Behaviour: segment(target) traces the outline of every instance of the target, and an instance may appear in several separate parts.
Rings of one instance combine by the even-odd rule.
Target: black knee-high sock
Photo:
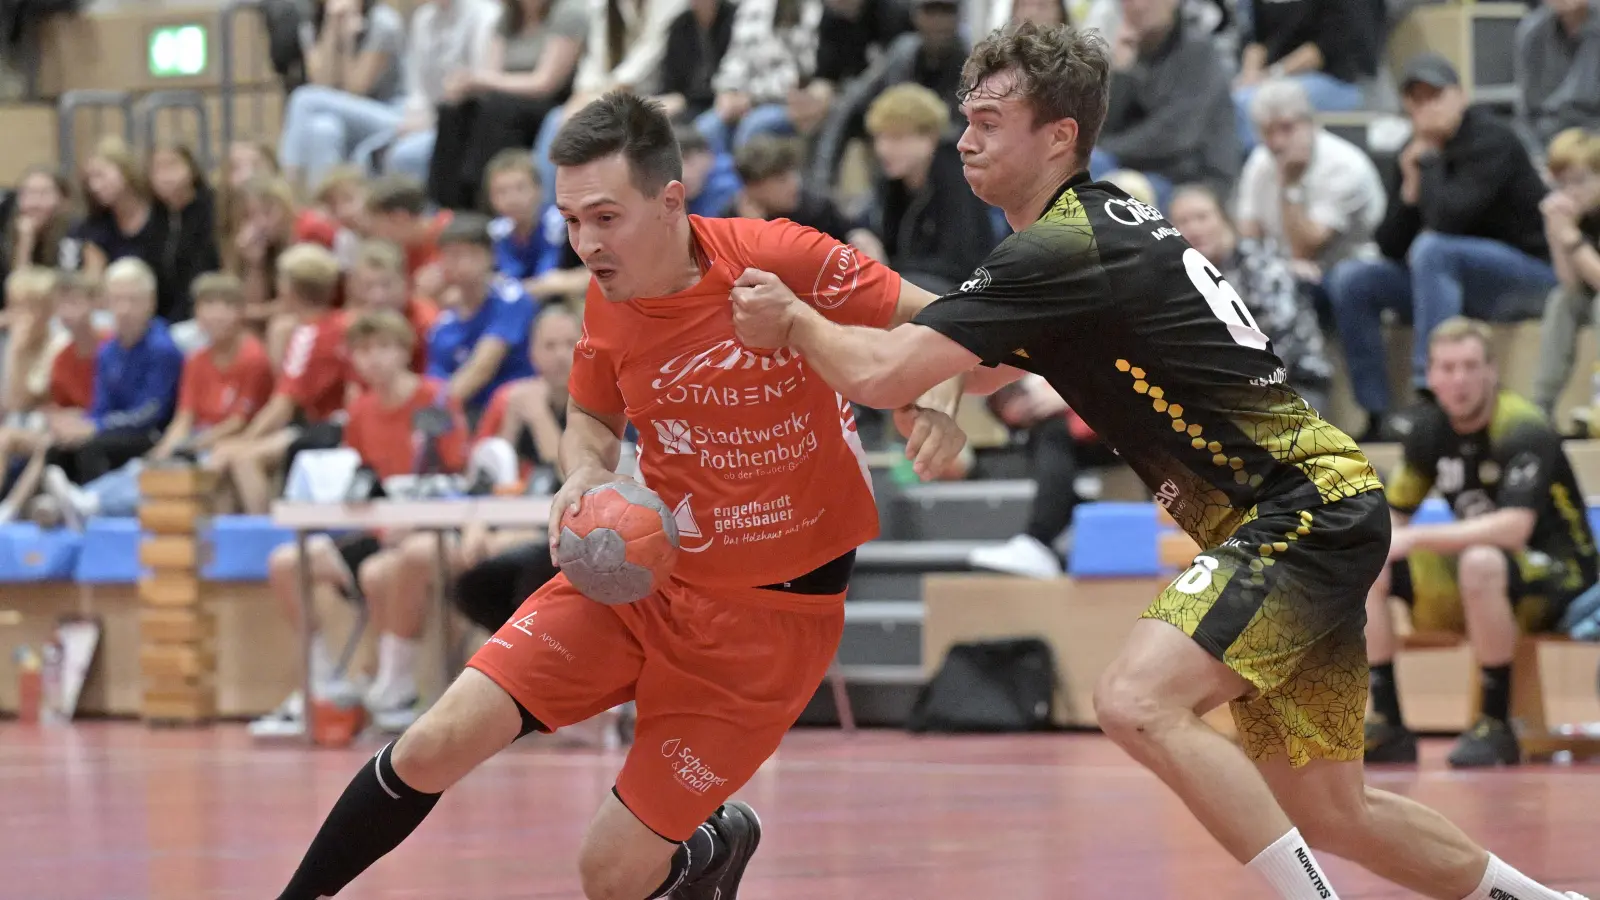
[[[1397,727],[1403,727],[1393,662],[1375,663],[1370,666],[1370,684],[1375,713],[1386,722]]]
[[[405,784],[396,773],[391,760],[392,742],[361,768],[332,809],[279,900],[312,900],[333,896],[412,833],[437,803],[442,794],[424,794]]]
[[[680,844],[672,859],[671,868],[663,884],[645,900],[656,900],[668,897],[676,890],[697,880],[718,856],[727,852],[723,840],[709,822],[700,825],[689,840]]]
[[[1502,722],[1508,721],[1511,689],[1511,665],[1487,666],[1482,668],[1482,688],[1481,711],[1482,715]]]

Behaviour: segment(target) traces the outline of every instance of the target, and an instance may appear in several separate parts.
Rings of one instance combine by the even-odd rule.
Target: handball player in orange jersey
[[[639,432],[641,477],[675,513],[682,547],[672,578],[660,591],[631,605],[609,606],[589,600],[560,575],[535,592],[424,716],[362,769],[334,807],[284,893],[283,900],[331,897],[415,830],[446,789],[520,736],[573,724],[629,700],[637,700],[636,738],[610,795],[604,797],[579,851],[581,880],[589,900],[733,900],[761,831],[752,809],[729,799],[773,752],[809,701],[834,657],[843,624],[843,600],[858,546],[878,535],[878,518],[866,462],[849,405],[794,352],[752,353],[735,340],[730,293],[747,268],[770,272],[825,316],[844,324],[887,329],[906,322],[934,298],[846,245],[785,220],[709,219],[687,214],[680,153],[669,121],[657,105],[619,92],[593,102],[569,119],[552,145],[557,205],[568,223],[569,238],[592,275],[569,383],[569,409],[559,460],[566,477],[550,511],[555,522],[593,486],[616,481],[621,435],[630,421]],[[953,378],[896,415],[920,474],[933,476],[949,468],[966,441],[949,414],[959,398],[960,380]]]

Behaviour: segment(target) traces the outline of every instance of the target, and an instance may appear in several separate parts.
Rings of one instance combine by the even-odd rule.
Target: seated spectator
[[[1254,93],[1267,79],[1290,78],[1301,83],[1315,108],[1320,111],[1345,111],[1359,109],[1364,101],[1364,86],[1377,72],[1382,21],[1372,4],[1335,0],[1280,0],[1254,4],[1247,32],[1243,36],[1245,45],[1233,92],[1240,145],[1246,153],[1254,148],[1256,137],[1249,114]]]
[[[813,139],[805,183],[814,190],[831,190],[848,142],[864,134],[864,115],[877,96],[893,85],[911,81],[933,91],[948,103],[953,119],[959,119],[960,74],[968,49],[959,31],[959,5],[949,0],[921,0],[913,5],[913,32],[896,37],[865,72],[840,87]]]
[[[367,213],[367,178],[360,169],[352,165],[335,166],[317,187],[311,199],[313,204],[300,212],[296,228],[299,239],[327,246],[333,251],[343,271],[348,272],[354,264],[356,249],[370,229]],[[342,295],[337,304],[342,305]]]
[[[1541,203],[1545,233],[1558,283],[1546,302],[1541,330],[1541,347],[1533,401],[1555,423],[1555,407],[1572,374],[1580,327],[1595,321],[1591,310],[1600,294],[1600,135],[1572,129],[1558,134],[1549,147],[1546,164],[1556,188]],[[1589,425],[1592,436],[1600,426],[1600,391],[1596,391],[1590,408]]]
[[[949,113],[944,101],[930,90],[912,82],[890,88],[875,100],[867,115],[866,125],[882,175],[874,193],[868,227],[887,253],[886,263],[914,284],[937,295],[951,292],[977,268],[997,243],[987,206],[966,187],[961,157],[954,142],[942,139],[949,126]]]
[[[567,378],[570,373],[573,351],[581,335],[581,322],[567,307],[556,305],[545,308],[535,320],[530,338],[530,360],[536,375],[506,383],[496,390],[478,425],[477,438],[479,450],[487,443],[497,443],[502,459],[516,459],[519,481],[540,473],[544,483],[529,487],[532,493],[553,493],[560,483],[559,443],[567,417]]]
[[[351,314],[386,309],[398,312],[411,324],[416,337],[412,368],[416,374],[426,372],[427,357],[426,338],[439,316],[439,308],[433,301],[410,293],[404,269],[404,255],[391,243],[374,240],[361,243],[358,249],[355,264],[348,274],[349,298],[346,311]]]
[[[1122,0],[1122,21],[1111,58],[1112,72],[1106,118],[1090,161],[1091,172],[1097,179],[1118,168],[1137,170],[1149,178],[1156,194],[1156,207],[1165,209],[1175,183],[1203,182],[1226,194],[1237,176],[1241,150],[1228,123],[1231,110],[1228,76],[1210,41],[1188,32],[1178,13],[1179,0]]]
[[[817,57],[818,28],[822,13],[822,0],[742,0],[736,7],[731,41],[711,82],[716,95],[713,108],[696,119],[696,126],[718,152],[733,152],[759,134],[794,135],[796,126],[790,117],[790,96],[793,91],[808,92]],[[801,107],[819,123],[831,97],[831,88],[824,82],[800,101]]]
[[[495,275],[488,219],[471,213],[458,215],[440,235],[442,273],[446,287],[444,309],[428,338],[428,376],[447,381],[451,399],[461,403],[475,421],[498,386],[534,374],[528,355],[530,328],[537,311],[535,304],[518,281]]]
[[[1287,382],[1313,409],[1326,409],[1334,373],[1324,346],[1324,338],[1308,297],[1299,289],[1289,265],[1271,241],[1241,237],[1228,217],[1218,197],[1208,185],[1180,186],[1173,198],[1170,220],[1188,242],[1213,264],[1242,300],[1258,327],[1271,339],[1271,349],[1285,365]]]
[[[1556,283],[1538,210],[1546,189],[1512,130],[1483,109],[1471,108],[1454,69],[1444,58],[1427,53],[1411,63],[1402,81],[1403,100],[1414,134],[1386,176],[1387,210],[1374,238],[1385,259],[1351,259],[1334,267],[1325,282],[1358,402],[1370,417],[1365,439],[1375,439],[1390,403],[1380,314],[1387,308],[1409,316],[1414,324],[1413,371],[1416,386],[1425,385],[1429,333],[1440,322],[1463,313],[1486,319],[1506,319],[1518,315],[1511,302],[1526,294],[1545,295]]]
[[[148,452],[173,418],[183,365],[183,353],[171,339],[166,323],[154,315],[157,287],[154,273],[141,260],[126,258],[110,264],[103,279],[104,291],[114,324],[114,333],[100,348],[95,365],[93,398],[89,411],[60,411],[53,415],[49,424],[52,444],[47,463],[61,467],[73,483],[82,484],[99,477]]]
[[[423,457],[416,449],[425,442],[413,425],[416,414],[430,407],[448,411],[453,427],[436,441],[433,471],[459,473],[465,466],[467,429],[458,404],[449,399],[444,384],[416,375],[407,369],[415,341],[410,325],[393,310],[375,310],[356,316],[346,335],[354,372],[369,389],[351,405],[343,442],[381,479],[424,473]],[[363,698],[378,728],[400,732],[416,718],[419,693],[415,677],[415,664],[430,597],[402,583],[397,570],[399,554],[392,548],[401,534],[388,532],[333,539],[319,534],[307,542],[314,584],[367,604],[373,629],[378,635],[377,671]],[[299,549],[290,543],[275,550],[269,559],[269,583],[287,618],[298,628],[301,611],[309,605],[299,591]],[[261,737],[304,733],[304,699],[292,696],[274,712],[252,724],[251,734]],[[336,664],[321,634],[313,634],[311,663],[313,691],[318,694],[334,693]]]
[[[527,151],[505,150],[492,159],[486,172],[487,190],[491,208],[496,216],[489,226],[494,248],[494,270],[502,276],[520,281],[530,295],[539,299],[582,293],[588,282],[588,273],[569,242],[565,223],[555,206],[545,203],[533,159]]]
[[[798,140],[764,136],[752,140],[735,154],[736,171],[743,185],[735,205],[741,217],[764,219],[786,218],[842,241],[851,241],[853,227],[827,196],[803,189],[800,171],[803,159],[803,150]]]
[[[452,219],[450,211],[428,214],[426,195],[417,182],[404,177],[388,176],[374,181],[368,188],[366,218],[369,236],[387,241],[402,249],[405,255],[407,276],[418,294],[431,298],[438,298],[443,287],[439,265],[440,250],[439,235]]]
[[[1373,585],[1367,596],[1367,643],[1375,714],[1367,720],[1366,757],[1367,762],[1416,762],[1416,741],[1402,719],[1393,661],[1396,641],[1388,598],[1396,595],[1408,603],[1415,630],[1465,633],[1482,672],[1479,719],[1458,741],[1448,757],[1452,767],[1516,765],[1522,757],[1510,719],[1511,665],[1519,633],[1546,633],[1558,625],[1567,604],[1600,577],[1594,534],[1581,508],[1582,494],[1558,435],[1530,402],[1500,387],[1488,326],[1457,317],[1440,324],[1431,334],[1428,382],[1437,402],[1419,405],[1410,418],[1399,473],[1387,480],[1386,494],[1396,522],[1391,539],[1390,566]],[[1408,519],[1435,488],[1452,508],[1456,521],[1430,525],[1408,525]]]
[[[688,0],[588,0],[589,22],[587,41],[575,76],[571,99],[546,116],[535,140],[533,155],[540,168],[540,183],[554,186],[556,167],[549,160],[549,150],[568,112],[579,109],[603,94],[622,89],[645,97],[659,93],[667,34],[674,19],[688,7]]]
[[[285,318],[276,294],[279,256],[288,248],[296,243],[311,242],[331,248],[338,232],[319,213],[298,211],[289,183],[275,176],[253,177],[232,191],[232,218],[225,223],[219,247],[224,271],[239,278],[245,291],[247,324],[254,329],[265,331],[269,356],[276,365],[280,363],[293,317]]]
[[[8,218],[0,220],[0,282],[14,270],[32,266],[76,270],[79,266],[77,242],[69,237],[72,215],[69,184],[57,172],[43,167],[29,167],[18,181],[15,199]]]
[[[111,136],[101,140],[92,156],[84,163],[81,174],[81,186],[87,214],[74,235],[82,242],[82,270],[92,278],[99,279],[109,263],[125,258],[139,259],[154,270],[160,265],[163,251],[164,227],[156,211],[148,182],[131,151],[119,137]]]
[[[328,250],[316,244],[302,243],[288,249],[278,260],[278,294],[283,300],[285,312],[294,316],[298,323],[290,336],[273,395],[238,435],[219,441],[203,465],[228,477],[242,513],[260,515],[268,512],[273,494],[272,479],[284,466],[291,446],[315,449],[337,446],[343,433],[338,419],[346,404],[350,376],[345,344],[345,314],[331,306],[341,278],[336,260]]]
[[[891,0],[825,0],[818,31],[817,61],[814,80],[826,83],[831,89],[829,99],[842,85],[866,72],[874,59],[886,51],[895,40],[912,29],[909,5]]]
[[[418,59],[402,60],[406,24],[394,7],[371,0],[316,0],[311,5],[311,21],[305,24],[300,38],[307,82],[289,93],[277,156],[292,182],[304,189],[319,183],[332,167],[349,158],[359,144],[394,130],[403,116],[395,101],[402,91],[402,74],[406,63],[417,64]]]
[[[1515,82],[1517,86],[1516,125],[1530,153],[1538,157],[1560,131],[1570,128],[1600,129],[1600,4],[1592,0],[1546,0],[1524,16],[1516,31],[1514,55]]]
[[[184,363],[175,415],[157,444],[146,455],[77,488],[62,469],[53,466],[45,473],[44,488],[57,500],[70,527],[81,527],[84,521],[95,516],[137,516],[141,495],[138,479],[145,461],[162,463],[180,452],[202,459],[217,443],[242,431],[271,394],[274,374],[261,341],[244,329],[244,296],[241,283],[235,277],[211,272],[198,277],[192,289],[197,324],[206,343]]]
[[[215,202],[211,189],[191,151],[183,145],[163,145],[153,150],[148,161],[147,169],[162,237],[162,252],[155,264],[160,292],[156,314],[174,325],[174,338],[186,352],[196,346],[197,334],[182,335],[180,325],[193,317],[194,306],[189,290],[199,274],[220,269]]]
[[[96,326],[98,285],[80,273],[59,273],[55,294],[55,321],[67,340],[54,355],[51,365],[49,396],[50,407],[57,410],[87,410],[93,402],[95,371],[100,350],[110,334]]]
[[[531,147],[547,114],[569,98],[573,78],[589,27],[586,0],[502,0],[502,10],[482,67],[468,73],[463,96],[437,107],[437,134],[429,170],[428,194],[441,208],[474,210],[482,204],[480,194],[489,160],[502,150]]]
[[[741,186],[733,155],[725,152],[717,152],[699,131],[691,125],[679,125],[675,129],[683,162],[683,181],[688,208],[691,214],[709,217],[725,217],[733,214],[736,199]]]
[[[1370,247],[1374,231],[1383,218],[1387,202],[1381,178],[1370,157],[1361,148],[1317,125],[1311,102],[1300,83],[1286,78],[1265,82],[1254,97],[1251,115],[1264,143],[1251,151],[1238,187],[1237,217],[1240,234],[1250,238],[1267,238],[1288,255],[1296,276],[1309,284],[1320,284],[1326,270]]]
[[[656,98],[670,117],[678,121],[691,121],[712,108],[715,98],[712,80],[730,44],[736,4],[725,0],[690,0],[689,7],[674,19],[669,27],[660,73],[660,93]]]
[[[22,511],[22,503],[34,493],[31,484],[36,482],[45,465],[44,454],[50,445],[44,410],[49,400],[50,377],[55,356],[66,346],[66,335],[52,331],[57,275],[53,270],[32,266],[15,269],[4,282],[6,312],[9,320],[9,336],[4,355],[4,426],[0,428],[0,479],[10,481],[13,473],[22,468],[16,479],[25,488],[19,493],[14,487],[0,505],[0,523],[12,521]]]

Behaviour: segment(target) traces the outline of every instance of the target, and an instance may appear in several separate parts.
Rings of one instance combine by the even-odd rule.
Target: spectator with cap
[[[496,275],[493,270],[493,244],[487,218],[473,212],[458,214],[439,235],[444,309],[429,335],[427,376],[447,381],[449,396],[461,403],[475,420],[499,385],[534,374],[527,347],[537,307],[518,281]]]
[[[1470,108],[1456,71],[1446,59],[1426,53],[1409,63],[1401,83],[1404,106],[1414,133],[1386,174],[1387,211],[1375,234],[1383,259],[1350,259],[1333,268],[1325,283],[1346,356],[1357,400],[1369,416],[1368,439],[1372,438],[1390,406],[1380,316],[1386,308],[1411,317],[1414,323],[1413,372],[1415,386],[1424,386],[1429,332],[1444,319],[1463,314],[1484,320],[1506,320],[1518,316],[1515,301],[1535,295],[1541,298],[1556,284],[1539,207],[1547,190],[1513,130],[1482,108]]]
[[[1370,245],[1374,231],[1383,218],[1387,202],[1381,178],[1370,157],[1361,148],[1317,125],[1312,104],[1302,85],[1287,78],[1267,82],[1254,97],[1251,113],[1264,143],[1251,151],[1238,187],[1236,223],[1242,237],[1270,239],[1289,259],[1297,277],[1310,284],[1320,284],[1324,273],[1339,262],[1351,258]]]
[[[1253,4],[1253,15],[1243,38],[1246,44],[1234,88],[1239,143],[1247,151],[1252,150],[1256,139],[1249,112],[1255,91],[1268,79],[1290,77],[1302,84],[1316,109],[1323,111],[1359,110],[1364,101],[1363,85],[1377,74],[1381,21],[1376,5],[1365,0],[1274,0]]]
[[[1516,124],[1530,152],[1538,157],[1558,132],[1571,127],[1600,128],[1600,0],[1547,0],[1520,21],[1515,37],[1514,70],[1517,89]]]
[[[1120,167],[1141,172],[1150,180],[1159,207],[1166,208],[1174,182],[1204,182],[1226,194],[1237,176],[1240,153],[1229,119],[1231,104],[1227,73],[1209,40],[1187,34],[1179,13],[1179,0],[1122,0],[1122,22],[1111,58],[1112,70],[1106,119],[1091,158],[1091,171],[1097,179]]]

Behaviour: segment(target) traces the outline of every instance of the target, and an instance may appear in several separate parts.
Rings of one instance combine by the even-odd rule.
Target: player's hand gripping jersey
[[[1232,286],[1154,210],[1110,185],[1079,176],[1065,185],[1036,224],[1006,239],[960,289],[925,308],[914,321],[943,333],[993,365],[1006,364],[1045,376],[1083,420],[1112,446],[1156,494],[1158,500],[1203,547],[1214,547],[1233,533],[1250,512],[1310,508],[1379,488],[1380,482],[1353,440],[1326,422],[1285,384],[1286,370]]]
[[[753,587],[792,580],[846,554],[878,534],[878,522],[868,470],[849,403],[812,372],[793,349],[760,354],[744,348],[734,337],[729,293],[748,266],[777,274],[799,297],[837,322],[886,328],[892,319],[901,284],[897,274],[829,237],[787,221],[689,217],[705,270],[699,284],[673,295],[616,303],[607,301],[592,284],[585,305],[583,337],[576,349],[568,390],[580,406],[600,414],[625,414],[640,435],[639,462],[643,480],[673,508],[682,547],[674,578],[702,587]]]

